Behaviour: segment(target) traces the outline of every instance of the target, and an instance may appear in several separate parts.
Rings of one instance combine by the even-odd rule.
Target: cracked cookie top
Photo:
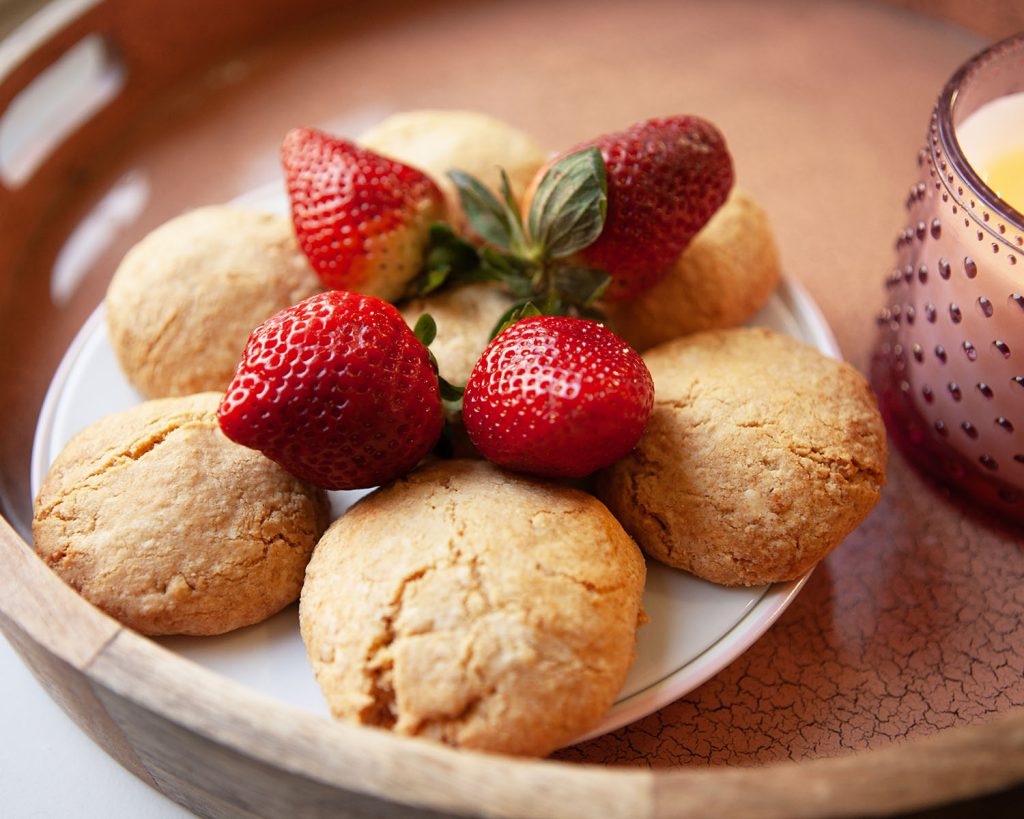
[[[753,586],[796,578],[811,568],[858,526],[874,505],[885,482],[886,448],[885,430],[873,396],[864,378],[851,366],[829,358],[800,342],[761,327],[699,333],[656,347],[643,356],[655,381],[655,410],[636,450],[598,476],[598,493],[649,556],[720,584]]]
[[[335,717],[463,747],[515,754],[545,755],[593,726],[615,700],[634,657],[646,566],[637,547],[601,502],[581,491],[507,473],[479,460],[434,463],[363,499],[331,526],[318,545],[307,571],[300,607],[302,634],[318,680]]]
[[[151,401],[97,422],[73,438],[54,463],[36,499],[33,526],[35,548],[40,557],[85,598],[126,625],[145,634],[218,634],[263,620],[297,599],[307,561],[328,520],[325,493],[300,481],[261,454],[231,442],[220,432],[215,414],[220,394],[209,393]]]
[[[110,343],[128,380],[147,399],[226,389],[252,329],[276,312],[319,292],[323,287],[298,246],[290,220],[284,216],[265,214],[229,206],[208,206],[178,216],[151,232],[127,253],[110,283],[105,302]]]

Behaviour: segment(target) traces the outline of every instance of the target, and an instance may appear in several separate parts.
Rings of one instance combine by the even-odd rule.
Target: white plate
[[[763,634],[795,597],[808,575],[789,583],[753,588],[730,588],[718,586],[650,561],[643,603],[651,621],[639,631],[636,660],[619,698],[600,725],[580,740],[614,730],[656,710],[699,686],[735,659]],[[124,379],[109,344],[101,305],[82,327],[55,373],[38,420],[31,463],[31,483],[34,496],[53,460],[73,434],[104,416],[133,406],[143,400]],[[326,704],[312,676],[299,633],[296,605],[262,623],[216,638],[164,638],[157,641],[178,654],[274,698],[313,713],[328,715]],[[809,343],[831,357],[839,357],[837,344],[822,316],[805,291],[794,283],[784,281],[751,324],[766,326]],[[279,187],[262,188],[239,201],[247,205],[280,212],[283,200]],[[332,507],[338,516],[365,491],[332,493]]]

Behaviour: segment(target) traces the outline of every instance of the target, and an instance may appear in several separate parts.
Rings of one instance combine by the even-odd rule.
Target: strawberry
[[[437,185],[421,171],[311,128],[290,131],[282,144],[281,154],[297,240],[326,287],[363,292],[393,301],[402,295],[408,282],[415,277],[421,268],[430,224],[444,217],[444,197]]]
[[[653,408],[654,388],[652,378],[640,356],[611,331],[594,321],[562,316],[538,316],[523,319],[507,327],[492,341],[472,371],[463,396],[463,420],[469,437],[484,457],[508,469],[552,477],[582,477],[621,458],[633,448],[643,432]]]
[[[546,173],[561,159],[586,148],[597,147],[604,161],[607,181],[607,212],[601,236],[578,252],[576,258],[586,267],[605,270],[612,278],[604,297],[610,300],[622,300],[634,297],[660,280],[689,242],[724,202],[734,180],[732,161],[720,132],[711,124],[699,117],[678,115],[640,122],[623,131],[604,135],[581,144],[553,160],[537,172],[523,205],[529,212],[533,197]]]
[[[327,291],[278,312],[252,332],[233,380],[218,409],[220,428],[234,442],[259,450],[300,478],[327,489],[353,489],[378,485],[408,472],[431,450],[441,433],[443,418],[437,377],[427,349],[414,335],[395,308],[375,297],[342,291]]]

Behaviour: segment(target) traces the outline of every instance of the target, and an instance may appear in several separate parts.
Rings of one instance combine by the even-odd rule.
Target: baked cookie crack
[[[535,569],[542,574],[548,577],[554,577],[561,578],[581,587],[590,592],[599,595],[606,595],[614,593],[621,590],[627,586],[623,583],[619,583],[607,585],[599,585],[592,582],[576,576],[568,572],[553,569],[538,561],[533,564]]]
[[[50,504],[37,510],[36,519],[43,520],[54,514],[61,520],[69,520],[79,517],[75,514],[64,517],[54,511],[81,492],[95,490],[109,472],[140,460],[165,442],[177,431],[192,428],[208,428],[215,422],[212,417],[183,414],[168,416],[158,425],[154,425],[126,445],[115,451],[109,451],[99,458],[95,467],[80,480],[60,493]]]
[[[156,352],[158,348],[163,347],[165,340],[169,337],[173,338],[178,336],[180,328],[177,314],[172,313],[164,316],[155,331],[147,339],[142,339],[144,347],[138,357],[138,361],[136,365],[139,369],[149,369],[161,362],[164,356]]]
[[[390,729],[397,723],[397,707],[393,676],[394,662],[392,647],[399,635],[395,624],[401,614],[405,596],[410,586],[436,569],[436,563],[422,567],[402,578],[386,612],[381,619],[381,631],[367,651],[364,665],[370,702],[358,712],[359,721],[365,724]]]

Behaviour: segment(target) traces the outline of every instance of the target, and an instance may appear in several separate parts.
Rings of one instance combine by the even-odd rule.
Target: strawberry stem
[[[507,323],[521,317],[527,304],[534,313],[553,315],[594,313],[592,306],[605,291],[611,278],[602,271],[574,266],[574,254],[593,243],[603,230],[607,212],[607,178],[604,160],[598,148],[590,147],[565,156],[544,173],[533,197],[525,222],[506,171],[502,170],[499,197],[475,178],[457,169],[447,174],[458,189],[461,205],[477,237],[476,267],[472,270],[460,269],[462,262],[473,258],[450,228],[433,227],[428,265],[416,282],[420,294],[464,281],[500,281],[518,300],[496,323],[495,334]]]

